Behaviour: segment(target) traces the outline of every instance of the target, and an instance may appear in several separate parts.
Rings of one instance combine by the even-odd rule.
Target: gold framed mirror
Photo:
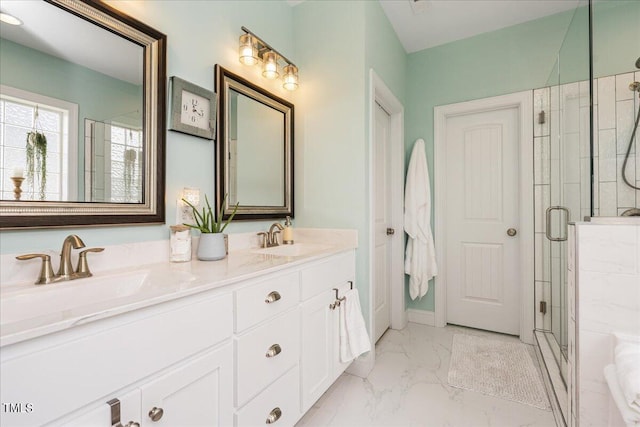
[[[164,223],[165,153],[166,35],[99,1],[89,0],[16,0],[3,4],[3,12],[16,16],[23,23],[15,27],[3,23],[0,28],[0,88],[2,115],[1,168],[0,228],[30,228],[148,223]],[[45,163],[37,157],[39,146],[29,139],[31,133],[44,140]],[[22,186],[15,182],[21,176]]]
[[[228,217],[238,202],[237,219],[262,219],[294,217],[293,176],[294,124],[294,105],[216,64],[216,89],[219,101],[218,116],[216,202],[219,211],[226,194],[226,201],[223,207],[224,217]]]

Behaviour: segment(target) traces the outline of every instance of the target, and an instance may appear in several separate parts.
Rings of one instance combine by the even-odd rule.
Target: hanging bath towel
[[[407,173],[405,192],[404,230],[408,235],[405,260],[405,273],[410,275],[410,295],[412,299],[421,298],[427,293],[429,280],[437,275],[437,266],[432,232],[430,223],[431,219],[431,196],[430,183],[424,143],[423,139],[418,139],[413,148]]]

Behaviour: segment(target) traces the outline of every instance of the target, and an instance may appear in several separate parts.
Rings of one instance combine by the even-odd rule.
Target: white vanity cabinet
[[[301,399],[302,413],[306,412],[350,364],[340,362],[339,339],[339,309],[333,305],[336,301],[336,293],[334,289],[338,289],[338,295],[343,295],[350,287],[354,280],[355,274],[355,261],[353,253],[347,253],[327,260],[302,270],[301,274],[303,302],[301,308],[302,342],[301,367],[301,382],[302,390]]]
[[[146,413],[155,406],[164,405],[166,420],[178,420],[171,423],[165,420],[163,425],[211,425],[209,412],[205,422],[189,424],[199,412],[191,413],[199,403],[206,403],[206,408],[217,410],[221,421],[229,420],[233,410],[232,400],[225,390],[232,390],[232,298],[229,294],[213,297],[193,296],[83,325],[57,333],[3,347],[1,354],[0,392],[3,402],[29,403],[34,409],[30,412],[0,412],[0,424],[4,426],[73,425],[72,420],[100,413],[108,400],[140,393],[141,404],[135,408],[122,404],[122,422],[135,421],[143,425],[150,425]],[[110,425],[109,409],[103,425]]]
[[[298,396],[300,391],[299,378],[300,336],[299,311],[300,293],[300,274],[297,270],[275,275],[263,280],[252,281],[234,292],[235,298],[235,331],[234,342],[236,362],[235,367],[236,386],[235,391],[236,416],[235,425],[240,426],[265,424],[268,418],[279,426],[293,425],[301,416]]]
[[[124,394],[115,393],[116,398],[120,401],[120,419],[123,426],[138,424],[142,427],[149,426],[227,426],[232,424],[232,403],[228,391],[232,386],[232,349],[230,343],[159,374],[151,380]],[[76,411],[81,415],[73,415],[53,424],[68,427],[111,427],[111,406],[105,402],[96,408]]]
[[[29,404],[30,412],[0,412],[0,426],[31,426],[108,427],[112,425],[110,399],[120,400],[120,421],[123,426],[140,427],[251,426],[269,424],[292,427],[349,365],[339,361],[339,310],[329,308],[336,300],[335,287],[343,296],[355,278],[355,250],[345,251],[292,265],[182,297],[97,320],[92,316],[78,319],[67,329],[3,346],[0,355],[0,393],[3,402]]]

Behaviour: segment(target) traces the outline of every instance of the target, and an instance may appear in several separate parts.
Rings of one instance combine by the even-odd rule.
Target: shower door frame
[[[445,262],[445,244],[444,232],[447,218],[445,212],[447,194],[445,174],[446,127],[447,119],[454,116],[508,108],[518,108],[519,114],[518,131],[519,137],[519,207],[520,223],[518,224],[520,239],[520,305],[521,309],[520,322],[520,340],[528,344],[534,344],[534,224],[533,209],[534,205],[533,188],[533,91],[529,90],[515,93],[434,107],[434,170],[435,230],[436,253],[441,267]],[[435,326],[444,327],[447,322],[446,310],[447,296],[446,274],[444,268],[439,268],[439,274],[435,278],[435,305],[434,310]]]

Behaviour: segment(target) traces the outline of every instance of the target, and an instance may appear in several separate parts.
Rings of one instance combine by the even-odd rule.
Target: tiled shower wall
[[[594,206],[595,216],[619,216],[626,210],[630,208],[640,208],[640,191],[632,189],[622,181],[621,172],[624,159],[633,127],[635,118],[640,107],[638,92],[632,92],[628,86],[634,81],[640,81],[640,72],[615,75],[597,79],[594,88],[597,96],[594,102],[597,107],[597,117],[595,129],[598,135],[597,143],[594,148],[594,179],[597,198],[594,194]],[[640,188],[640,150],[638,150],[638,141],[640,137],[636,131],[636,136],[627,165],[626,178]]]
[[[587,81],[583,81],[534,90],[534,183],[535,205],[535,272],[536,308],[541,300],[550,305],[550,315],[543,315],[536,309],[536,327],[562,334],[565,328],[560,326],[565,296],[566,242],[552,243],[545,237],[546,222],[545,213],[548,207],[560,205],[568,208],[570,212],[569,221],[580,221],[586,216],[590,216],[591,202],[589,127],[589,85]],[[634,190],[623,183],[621,176],[622,165],[640,103],[637,92],[629,91],[629,84],[640,79],[640,71],[595,79],[594,84],[594,146],[593,150],[594,182],[593,208],[595,216],[617,216],[629,208],[640,208],[640,191]],[[626,172],[627,179],[640,187],[640,151],[637,147],[640,140],[640,130],[633,145]],[[554,237],[563,235],[559,212],[554,212],[551,230]],[[539,117],[544,110],[544,118]],[[559,284],[552,288],[551,283]]]

